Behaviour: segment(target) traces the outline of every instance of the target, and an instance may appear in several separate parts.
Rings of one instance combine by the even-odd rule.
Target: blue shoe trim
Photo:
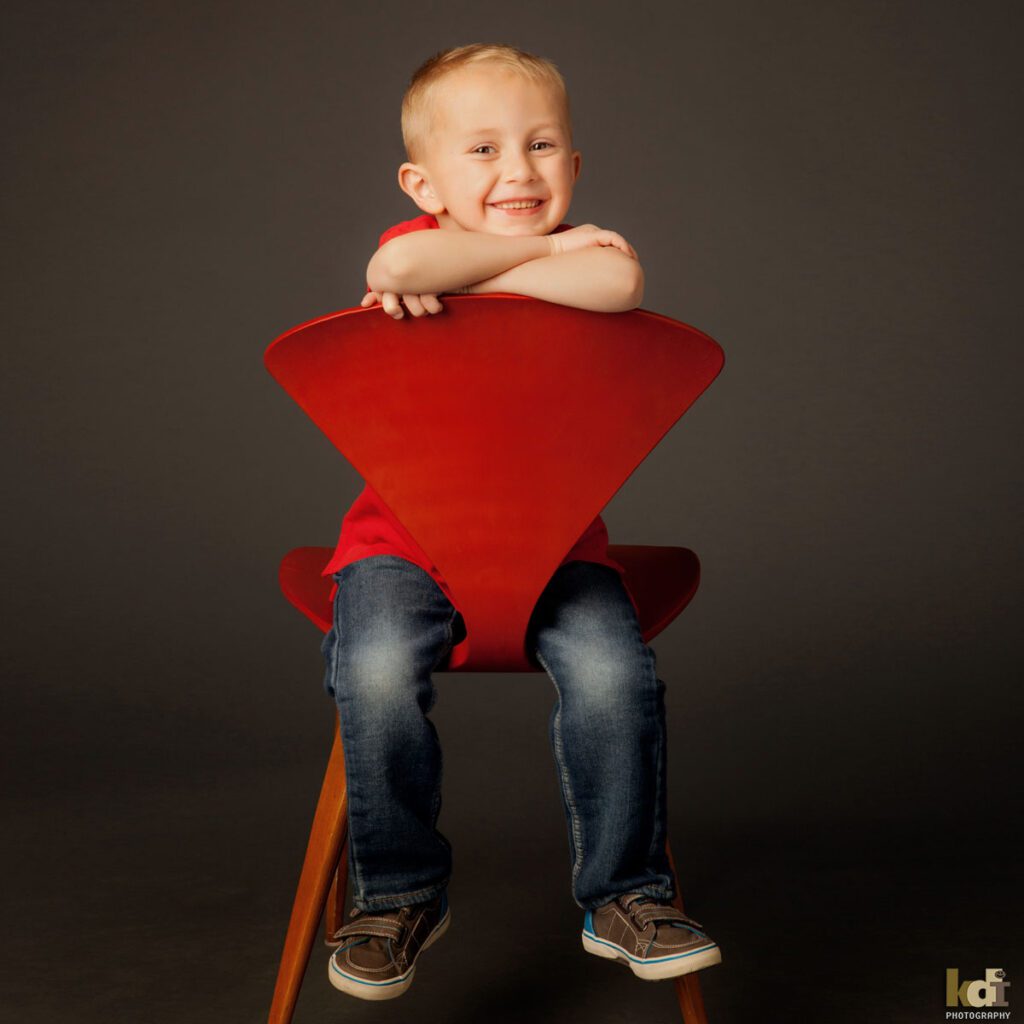
[[[332,957],[344,951],[359,945],[364,944],[369,941],[369,937],[356,939],[352,942],[342,946],[340,948],[336,949]]]
[[[591,931],[587,937],[626,956],[629,960],[638,964],[652,964],[669,962],[684,959],[695,954],[704,952],[717,947],[717,943],[711,942],[705,946],[683,953],[675,954],[652,958],[640,958],[630,953],[622,947],[598,937]]]
[[[708,936],[703,931],[681,922],[670,922],[671,926],[687,929],[697,936],[707,938]]]

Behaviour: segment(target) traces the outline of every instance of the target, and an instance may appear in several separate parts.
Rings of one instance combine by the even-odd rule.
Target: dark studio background
[[[316,632],[277,592],[277,560],[296,544],[331,544],[360,480],[262,369],[263,348],[292,324],[359,303],[366,263],[382,229],[417,212],[397,188],[400,98],[410,73],[433,51],[473,41],[505,41],[554,58],[567,78],[584,166],[569,220],[617,228],[638,248],[648,278],[644,306],[705,329],[727,352],[724,372],[606,510],[613,540],[692,546],[703,564],[696,600],[655,644],[669,699],[670,830],[687,908],[723,946],[724,963],[701,974],[711,1022],[940,1022],[947,966],[976,979],[990,966],[1009,971],[1011,1008],[1024,999],[1019,918],[1019,662],[1020,210],[1019,9],[1012,4],[910,3],[522,3],[506,10],[475,4],[14,3],[4,6],[7,556],[5,603],[2,1019],[13,1021],[257,1022],[264,1018],[333,723]],[[446,752],[442,829],[454,845],[453,929],[421,962],[411,993],[395,1003],[359,1003],[328,987],[323,947],[315,948],[296,1021],[613,1022],[678,1020],[671,984],[650,985],[581,951],[565,830],[546,726],[555,692],[545,676],[440,676],[435,720]]]

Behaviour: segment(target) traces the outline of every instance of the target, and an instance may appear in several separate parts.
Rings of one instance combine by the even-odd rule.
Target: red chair
[[[395,321],[376,308],[347,310],[308,322],[280,336],[265,352],[266,367],[392,510],[444,575],[467,626],[467,638],[450,655],[447,671],[533,671],[523,647],[532,608],[566,552],[644,458],[719,373],[725,357],[715,341],[693,328],[648,311],[593,313],[513,295],[446,296],[442,315]],[[271,1024],[290,1023],[319,920],[325,908],[328,936],[341,926],[347,882],[347,808],[342,747],[336,733],[297,890],[269,1018]],[[696,592],[700,570],[696,555],[684,548],[612,546],[609,553],[627,570],[627,584],[638,606],[644,637],[649,641],[675,618]],[[307,546],[286,554],[280,568],[280,584],[287,599],[326,633],[331,624],[330,579],[320,575],[333,549]],[[675,979],[680,1007],[686,1024],[706,1022],[697,973]]]

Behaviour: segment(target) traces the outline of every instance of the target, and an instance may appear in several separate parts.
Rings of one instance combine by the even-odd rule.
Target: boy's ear
[[[582,160],[582,155],[581,151],[577,150],[572,153],[573,165],[573,183],[578,179],[581,168]]]
[[[410,196],[420,209],[429,214],[435,215],[445,212],[445,206],[437,197],[434,192],[427,176],[426,169],[420,165],[407,162],[401,165],[398,172],[398,183],[403,192]]]

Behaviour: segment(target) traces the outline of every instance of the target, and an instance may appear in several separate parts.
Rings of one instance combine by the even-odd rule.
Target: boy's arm
[[[509,236],[469,231],[433,230],[412,232],[393,238],[378,249],[367,266],[367,283],[372,292],[417,295],[459,291],[526,263],[557,255],[567,255],[582,249],[616,248],[629,257],[635,258],[635,252],[626,240],[617,233],[589,223],[562,232],[546,235]]]
[[[643,301],[644,275],[639,261],[612,247],[591,247],[553,256],[535,259],[473,284],[462,290],[471,294],[510,292],[578,308],[603,312],[619,312],[634,309]]]
[[[466,231],[429,230],[413,232],[392,239],[376,251],[368,264],[366,278],[368,286],[374,291],[401,294],[433,294],[456,291],[471,283],[481,281],[525,262],[551,255],[554,250],[549,236],[506,236]]]

